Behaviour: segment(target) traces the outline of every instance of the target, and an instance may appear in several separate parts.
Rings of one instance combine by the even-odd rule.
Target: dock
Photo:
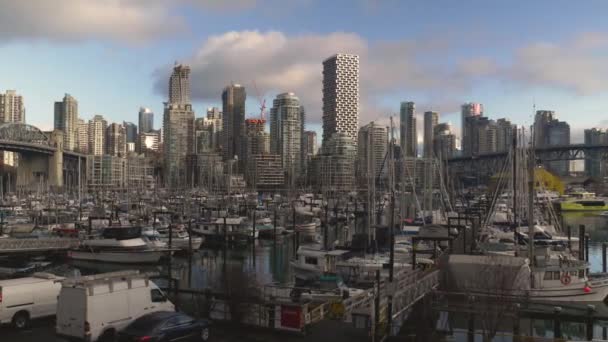
[[[70,249],[78,247],[81,240],[74,238],[22,238],[24,239],[17,238],[5,238],[0,240],[0,255],[24,254],[33,253],[41,253],[66,251]]]

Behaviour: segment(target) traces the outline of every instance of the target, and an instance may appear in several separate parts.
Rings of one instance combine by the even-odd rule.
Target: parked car
[[[210,337],[209,321],[205,320],[197,320],[185,314],[176,312],[155,312],[143,316],[134,321],[119,333],[118,342],[157,342],[180,341],[208,341]]]
[[[7,323],[12,323],[17,329],[22,329],[27,327],[31,319],[56,315],[57,301],[57,297],[61,288],[61,282],[64,278],[47,273],[36,273],[29,277],[0,281],[0,324]]]
[[[59,296],[57,312],[56,329],[57,335],[72,340],[91,341],[114,341],[118,332],[136,319],[148,313],[160,311],[175,311],[174,306],[161,291],[147,276],[136,271],[122,271],[64,280]]]

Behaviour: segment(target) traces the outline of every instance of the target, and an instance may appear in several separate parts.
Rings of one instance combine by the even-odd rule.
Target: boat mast
[[[517,126],[514,125],[512,135],[513,135],[512,140],[512,196],[513,218],[512,216],[513,223],[513,227],[515,246],[515,256],[517,256],[519,247],[517,242],[518,238],[517,205],[517,168]]]
[[[531,138],[530,147],[528,157],[528,257],[530,261],[530,266],[533,267],[535,263],[534,252],[534,195],[535,177],[534,173],[535,165],[535,158],[534,151],[535,147],[534,140],[534,134],[532,131]]]

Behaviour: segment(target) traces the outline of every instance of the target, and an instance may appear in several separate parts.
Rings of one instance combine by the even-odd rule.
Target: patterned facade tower
[[[359,82],[359,56],[355,55],[341,53],[326,59],[323,63],[323,88],[322,92],[323,130],[323,145],[331,138],[334,133],[344,133],[354,141],[356,141],[358,132]]]

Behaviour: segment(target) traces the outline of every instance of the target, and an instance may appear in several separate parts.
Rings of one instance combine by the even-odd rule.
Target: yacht
[[[77,260],[84,260],[104,262],[123,263],[131,263],[135,264],[144,263],[157,263],[168,250],[163,248],[151,247],[149,243],[145,241],[141,237],[141,227],[107,227],[102,230],[101,236],[91,237],[82,241],[79,248],[72,250],[68,252],[68,257]]]
[[[170,228],[147,228],[143,230],[142,234],[148,237],[156,238],[161,241],[168,246],[171,241],[171,246],[171,248],[175,248],[188,251],[190,248],[190,235],[184,227],[183,225],[178,225],[173,227],[171,239],[169,242]],[[193,250],[198,250],[203,242],[203,237],[198,237],[192,236],[191,241]]]
[[[560,202],[560,207],[562,211],[608,211],[608,204],[605,199],[600,197],[596,197],[595,193],[589,192],[577,192],[570,194],[571,198],[564,201]]]

